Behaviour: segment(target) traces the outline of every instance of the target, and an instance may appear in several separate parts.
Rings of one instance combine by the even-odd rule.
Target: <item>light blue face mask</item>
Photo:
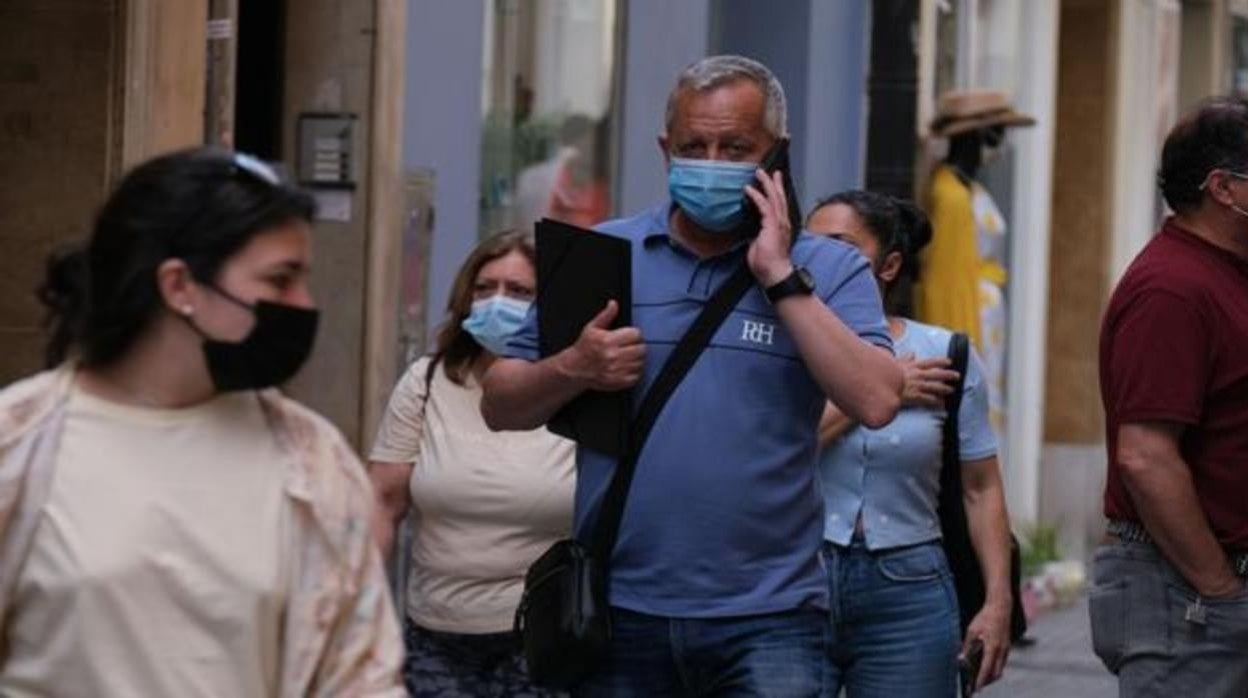
[[[727,161],[671,158],[668,177],[669,193],[673,202],[700,227],[708,231],[720,233],[732,232],[743,220],[746,214],[743,204],[745,186],[754,181],[757,164]]]
[[[481,346],[495,355],[503,354],[507,340],[519,331],[531,306],[530,302],[514,299],[500,294],[486,299],[479,300],[473,303],[471,312],[461,325],[464,330],[470,333]]]

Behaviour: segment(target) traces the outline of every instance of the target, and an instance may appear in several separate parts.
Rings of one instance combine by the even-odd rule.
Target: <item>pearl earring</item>
[[[184,305],[186,306],[182,306],[180,310],[183,315],[188,316],[193,315],[193,307],[189,305]]]

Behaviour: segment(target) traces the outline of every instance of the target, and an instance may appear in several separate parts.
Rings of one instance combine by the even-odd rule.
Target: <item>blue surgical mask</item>
[[[472,335],[481,346],[495,355],[503,354],[507,340],[519,331],[523,324],[531,304],[530,302],[514,299],[500,294],[486,299],[479,300],[473,303],[470,315],[463,322],[461,327]]]
[[[707,231],[722,233],[731,232],[743,221],[746,212],[743,204],[744,188],[754,180],[758,164],[713,160],[672,158],[669,167],[668,182],[670,197],[692,221]]]

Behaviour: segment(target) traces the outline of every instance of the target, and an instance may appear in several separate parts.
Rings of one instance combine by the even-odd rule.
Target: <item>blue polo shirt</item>
[[[668,402],[640,455],[611,564],[610,603],[617,607],[658,616],[700,618],[770,613],[807,607],[826,608],[826,580],[818,557],[823,531],[823,500],[817,484],[817,424],[826,398],[798,354],[796,345],[759,287],[745,294]],[[669,234],[669,204],[664,203],[633,217],[601,224],[599,231],[632,241],[633,322],[645,339],[647,355],[641,390],[647,390],[677,342],[720,284],[741,264],[747,246],[703,260],[678,244]],[[801,233],[791,254],[795,264],[807,267],[816,280],[816,294],[864,341],[891,348],[877,287],[866,259],[849,245]],[[575,506],[575,533],[585,541],[617,459],[583,447],[577,453],[578,471]],[[536,311],[531,311],[524,327],[508,344],[508,356],[530,360],[539,358]]]

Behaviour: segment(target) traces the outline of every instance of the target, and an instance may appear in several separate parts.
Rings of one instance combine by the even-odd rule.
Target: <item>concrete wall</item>
[[[1009,203],[1010,251],[1008,299],[1009,323],[1007,373],[1007,421],[1003,449],[1003,467],[1009,511],[1016,522],[1035,521],[1039,514],[1043,427],[1045,404],[1047,318],[1049,311],[1051,212],[1057,117],[1058,52],[1061,27],[1059,4],[1030,2],[1017,7],[1018,12],[991,16],[983,30],[989,38],[1003,33],[1016,38],[1011,91],[1019,110],[1036,116],[1036,126],[1015,130],[1010,136],[1012,155],[1012,199]],[[1006,52],[995,38],[989,41],[989,56]],[[981,74],[992,80],[1000,80],[996,73],[985,68]]]
[[[352,194],[351,217],[348,222],[318,221],[315,228],[312,288],[323,314],[314,356],[288,387],[291,395],[328,417],[353,442],[361,441],[362,367],[365,330],[365,286],[369,230],[367,212],[370,163],[366,147],[358,151],[358,186]],[[283,159],[293,170],[297,119],[301,112],[347,112],[357,114],[358,144],[368,144],[370,132],[371,76],[374,41],[374,3],[337,0],[301,0],[287,4]]]

